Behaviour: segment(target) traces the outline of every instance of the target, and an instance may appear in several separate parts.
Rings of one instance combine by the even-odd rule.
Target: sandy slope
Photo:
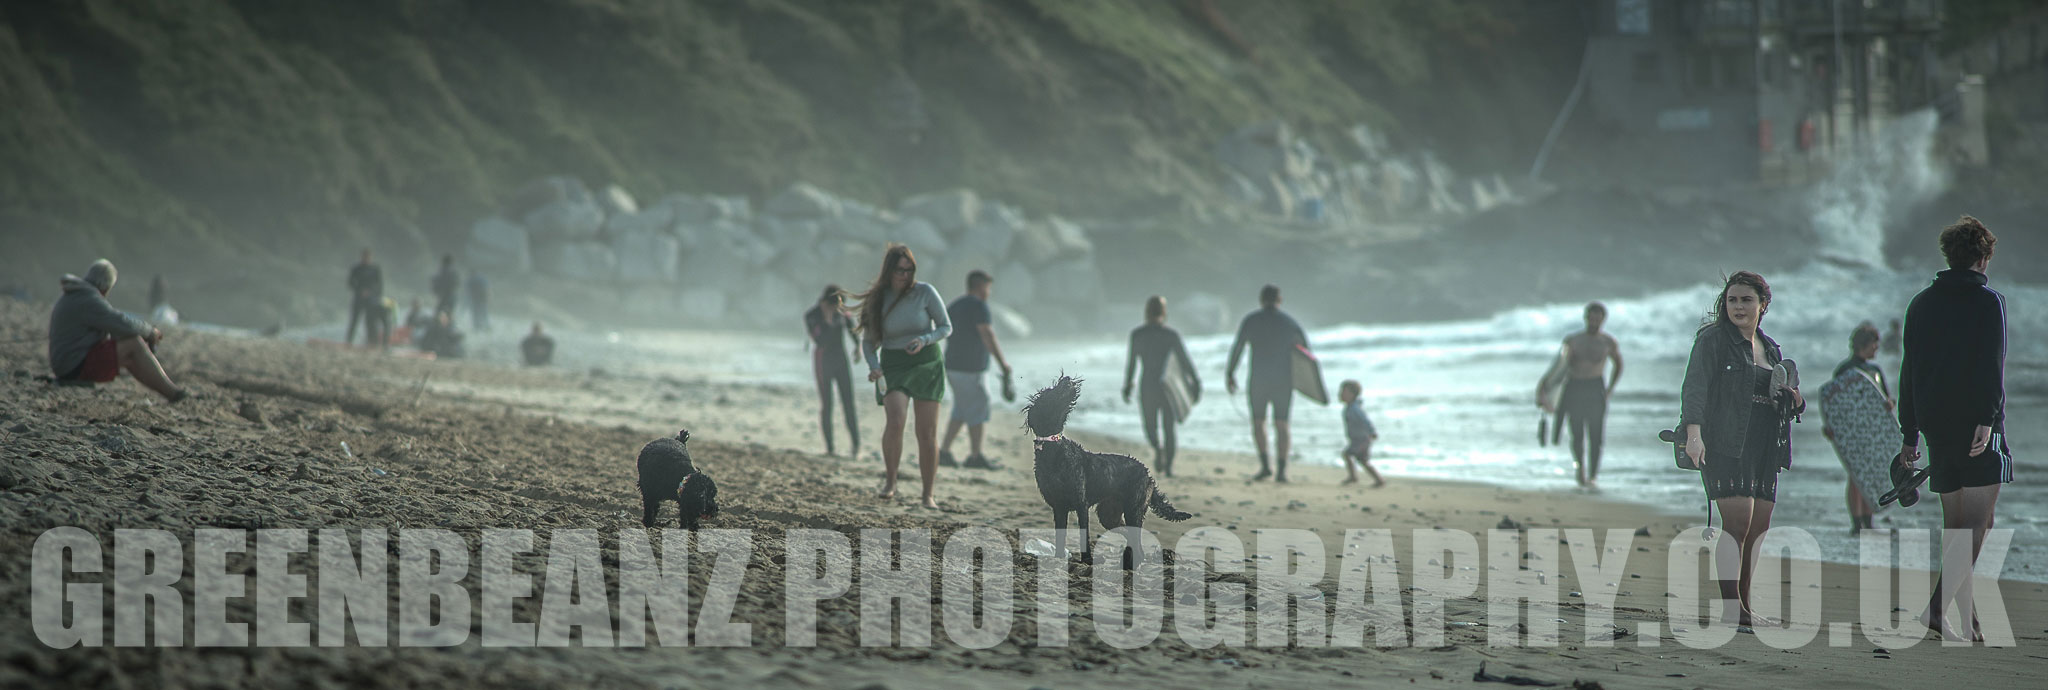
[[[1001,417],[992,428],[993,447],[1011,466],[997,472],[942,471],[939,512],[872,498],[879,462],[819,456],[808,391],[681,380],[648,381],[396,359],[274,342],[179,334],[163,348],[174,374],[204,395],[185,404],[162,406],[127,379],[98,389],[53,388],[29,378],[46,367],[40,343],[0,345],[0,611],[0,686],[188,687],[192,686],[599,687],[1058,687],[1121,684],[1243,687],[1467,683],[1483,661],[1489,672],[1617,687],[1731,687],[1766,679],[1789,688],[1918,685],[1966,672],[1986,686],[2016,687],[2044,671],[2048,596],[2038,584],[2004,582],[2018,648],[1945,648],[1930,640],[1878,659],[1861,633],[1835,648],[1824,631],[1813,643],[1783,651],[1747,634],[1713,650],[1684,647],[1670,630],[1698,622],[1666,619],[1665,544],[1692,520],[1574,494],[1538,494],[1480,485],[1400,480],[1380,490],[1340,487],[1336,470],[1305,468],[1290,487],[1247,483],[1248,459],[1191,453],[1165,491],[1197,516],[1185,523],[1150,523],[1169,547],[1190,527],[1222,526],[1248,538],[1255,529],[1311,529],[1326,542],[1331,576],[1316,589],[1335,596],[1343,529],[1392,528],[1405,590],[1414,572],[1407,529],[1438,527],[1484,531],[1507,517],[1528,527],[1648,528],[1652,537],[1636,537],[1611,614],[1631,634],[1611,648],[1587,644],[1585,600],[1564,595],[1558,647],[1490,647],[1483,598],[1451,598],[1442,609],[1453,625],[1441,646],[1336,649],[1271,647],[1192,649],[1177,636],[1171,602],[1161,641],[1135,650],[1115,649],[1092,634],[1089,566],[1070,563],[1071,646],[1038,646],[1037,558],[1015,555],[1017,617],[1007,640],[987,650],[962,649],[935,624],[933,647],[861,646],[858,627],[861,587],[820,603],[817,648],[784,647],[784,534],[791,529],[925,528],[940,542],[961,529],[1049,527],[1032,482],[1022,433]],[[532,528],[543,547],[552,529],[588,528],[603,533],[607,566],[618,562],[611,535],[638,527],[633,458],[640,443],[689,427],[697,461],[720,482],[725,511],[711,527],[752,530],[756,543],[733,619],[752,625],[753,646],[739,649],[485,649],[477,635],[455,648],[195,648],[153,649],[48,649],[28,625],[30,545],[48,528],[74,524],[107,538],[116,527],[169,529],[188,542],[196,528],[440,528],[476,541],[479,529]],[[1858,592],[1854,568],[1822,567],[1823,621],[1854,621]],[[45,306],[0,303],[0,343],[39,335]],[[1545,555],[1527,565],[1557,578],[1570,547]],[[693,603],[711,577],[708,559],[691,559]],[[544,551],[515,557],[540,590]],[[252,600],[230,599],[229,621],[253,621]],[[537,597],[515,605],[521,621],[538,615]],[[293,620],[312,620],[313,600],[294,603]],[[1106,440],[1085,439],[1094,448],[1134,452]],[[879,416],[864,409],[870,445]],[[249,561],[235,556],[229,570],[248,573]],[[1404,611],[1416,612],[1414,591],[1404,591]],[[1580,577],[1549,580],[1572,592]],[[463,584],[479,591],[475,562]]]

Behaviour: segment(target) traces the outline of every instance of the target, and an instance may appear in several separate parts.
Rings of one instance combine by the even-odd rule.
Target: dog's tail
[[[1039,437],[1044,438],[1060,434],[1068,417],[1078,401],[1081,380],[1063,374],[1052,386],[1039,391],[1030,398],[1026,409],[1026,426]]]
[[[1172,505],[1164,493],[1155,486],[1152,491],[1149,503],[1152,512],[1160,518],[1175,522],[1187,520],[1192,514],[1179,510]]]
[[[690,436],[690,432],[686,429],[680,430],[676,437],[679,443],[686,443]]]

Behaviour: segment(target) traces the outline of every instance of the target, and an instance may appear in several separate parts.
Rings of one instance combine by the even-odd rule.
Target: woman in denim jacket
[[[1721,580],[1722,599],[1733,606],[1723,613],[1741,626],[1768,620],[1753,613],[1749,603],[1750,584],[1760,541],[1770,525],[1777,486],[1777,473],[1790,465],[1790,421],[1804,410],[1804,401],[1796,387],[1773,383],[1773,371],[1784,358],[1777,343],[1762,332],[1760,324],[1771,303],[1770,287],[1759,274],[1740,271],[1728,277],[1711,313],[1713,320],[1698,331],[1688,364],[1682,391],[1685,452],[1701,474],[1708,499],[1717,506],[1726,532],[1740,550],[1740,578]]]

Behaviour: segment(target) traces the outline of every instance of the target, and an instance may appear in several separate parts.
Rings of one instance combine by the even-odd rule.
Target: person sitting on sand
[[[1860,371],[1870,377],[1884,395],[1886,412],[1892,411],[1895,406],[1881,367],[1873,361],[1879,350],[1881,337],[1876,326],[1866,320],[1851,333],[1851,354],[1834,369],[1831,379],[1835,379],[1852,370]],[[1851,476],[1847,480],[1846,499],[1852,521],[1852,535],[1871,528],[1875,510],[1872,497],[1864,496],[1858,488],[1855,478]],[[1824,425],[1822,431],[1824,437],[1832,441],[1836,438],[1834,429]]]
[[[179,402],[190,395],[171,381],[152,350],[163,337],[162,332],[141,319],[114,309],[105,297],[116,282],[117,272],[112,262],[102,259],[91,264],[83,277],[67,274],[59,281],[63,292],[52,309],[49,325],[49,357],[52,373],[60,383],[85,385],[112,382],[124,368],[140,383],[172,402]]]
[[[553,338],[545,334],[541,322],[535,320],[529,335],[521,341],[520,347],[524,362],[528,366],[546,366],[551,363],[555,348],[555,342]]]
[[[434,323],[434,315],[430,312],[426,311],[420,298],[415,297],[411,300],[409,310],[404,323],[407,330],[407,341],[418,347]]]
[[[1357,380],[1345,380],[1340,384],[1339,399],[1345,404],[1342,413],[1348,443],[1342,455],[1347,473],[1346,486],[1358,482],[1357,468],[1363,468],[1374,481],[1373,488],[1380,488],[1386,483],[1379,473],[1369,464],[1371,446],[1378,438],[1376,430],[1362,406],[1362,386]]]
[[[916,261],[909,247],[892,243],[886,250],[881,272],[867,292],[859,296],[858,329],[862,336],[862,350],[869,369],[868,381],[884,383],[878,387],[878,402],[886,407],[882,445],[886,475],[878,495],[886,500],[894,497],[906,418],[914,412],[923,508],[938,508],[933,496],[937,467],[936,429],[939,403],[944,397],[946,382],[940,344],[953,330],[944,300],[933,285],[916,280]]]
[[[464,357],[463,335],[453,326],[453,314],[443,312],[435,315],[433,324],[428,327],[423,335],[415,338],[420,349],[432,352],[440,359],[455,359]]]

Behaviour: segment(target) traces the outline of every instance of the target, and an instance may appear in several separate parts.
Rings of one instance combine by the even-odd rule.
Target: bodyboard
[[[1876,506],[1879,497],[1891,488],[1890,465],[1898,451],[1902,437],[1895,415],[1885,409],[1885,396],[1874,380],[1864,372],[1852,368],[1820,388],[1820,408],[1825,426],[1833,431],[1834,438],[1831,442],[1846,472],[1868,502]]]
[[[1320,405],[1327,405],[1330,399],[1324,384],[1319,362],[1303,345],[1297,344],[1292,354],[1291,372],[1294,390]]]
[[[1163,364],[1163,382],[1168,409],[1178,423],[1185,423],[1200,398],[1199,385],[1193,371],[1186,362],[1182,361],[1177,353],[1169,352]]]
[[[1568,355],[1569,349],[1561,347],[1549,368],[1539,380],[1538,391],[1538,402],[1545,410],[1555,411],[1559,404],[1564,386],[1569,377]]]

